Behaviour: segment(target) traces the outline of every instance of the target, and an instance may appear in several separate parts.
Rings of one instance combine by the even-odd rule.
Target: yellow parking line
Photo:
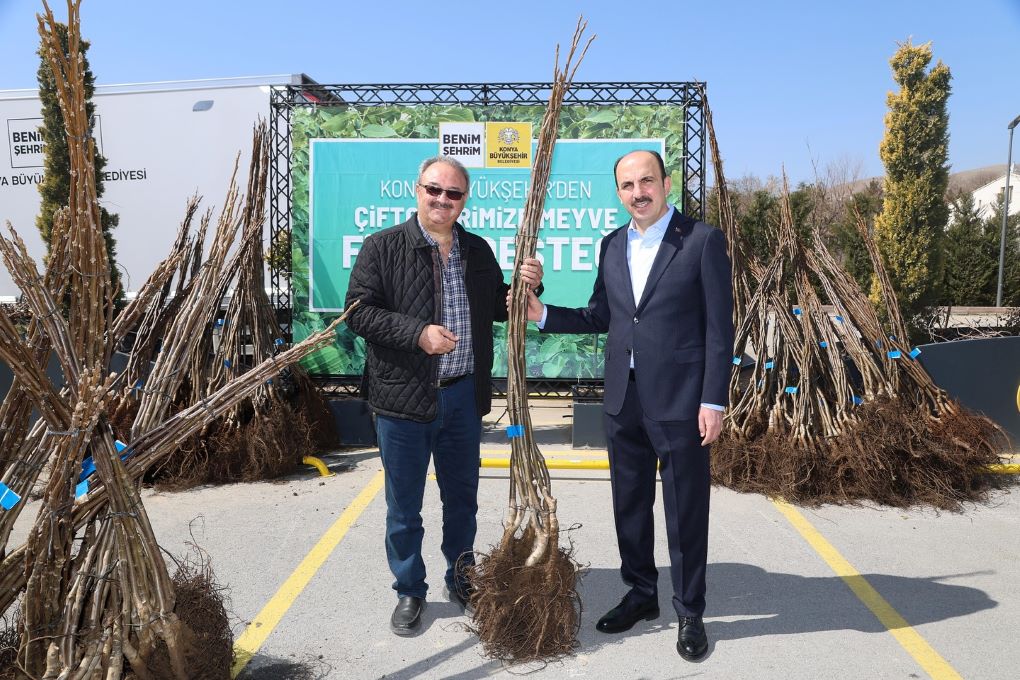
[[[255,655],[295,600],[383,486],[384,473],[380,470],[327,531],[263,608],[250,623],[234,644],[235,660],[231,670],[231,678],[235,678]]]
[[[772,501],[778,509],[828,565],[850,588],[903,647],[934,680],[961,680],[961,676],[942,658],[870,584],[822,535],[803,515],[792,506],[782,501]]]

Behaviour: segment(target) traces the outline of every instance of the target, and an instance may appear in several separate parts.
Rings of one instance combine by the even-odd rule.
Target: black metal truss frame
[[[424,84],[386,84],[330,85],[306,83],[271,88],[270,99],[269,240],[273,252],[290,252],[293,187],[291,183],[291,112],[304,107],[452,105],[481,106],[547,104],[552,83]],[[707,145],[704,113],[706,83],[697,81],[684,82],[594,82],[573,84],[564,97],[564,106],[662,105],[679,106],[684,108],[684,150],[682,176],[684,211],[691,216],[704,219],[706,204]],[[270,284],[280,320],[288,342],[292,340],[293,301],[291,283],[290,258],[274,257],[270,266]],[[585,384],[576,380],[528,381],[541,396],[575,394],[574,386]],[[320,376],[320,382],[327,387],[357,383],[342,376]],[[494,381],[494,394],[499,394],[498,381]]]

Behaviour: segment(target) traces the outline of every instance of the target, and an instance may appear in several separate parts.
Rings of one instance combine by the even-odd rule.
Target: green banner
[[[297,109],[292,120],[292,241],[295,342],[322,327],[342,309],[350,272],[365,236],[400,223],[414,215],[416,174],[420,161],[440,153],[440,128],[446,123],[479,123],[486,121],[533,124],[536,133],[545,107],[529,106],[468,107],[390,106]],[[544,265],[545,302],[571,306],[585,306],[593,286],[601,237],[630,220],[614,193],[613,162],[633,149],[653,149],[663,154],[669,169],[675,169],[673,201],[679,203],[683,124],[683,109],[663,106],[607,107],[564,107],[539,233],[538,254]],[[513,266],[514,244],[530,182],[529,167],[470,167],[470,196],[459,222],[488,241],[508,279]],[[599,337],[540,335],[531,327],[528,340],[529,373],[537,378],[599,378],[603,372]],[[307,358],[304,365],[314,374],[344,375],[359,374],[364,366],[364,343],[344,327],[335,344]],[[493,375],[506,375],[505,326],[497,323]]]

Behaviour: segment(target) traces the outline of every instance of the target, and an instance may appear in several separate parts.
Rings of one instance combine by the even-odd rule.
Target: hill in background
[[[949,193],[954,194],[958,190],[969,193],[992,180],[1005,174],[1006,164],[997,164],[974,169],[964,170],[950,174],[949,181]],[[882,176],[849,182],[850,192],[855,193],[864,189],[873,181],[877,181],[881,184]]]

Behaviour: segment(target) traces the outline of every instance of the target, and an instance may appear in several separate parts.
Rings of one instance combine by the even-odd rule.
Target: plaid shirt
[[[470,317],[470,308],[464,280],[464,267],[460,252],[456,229],[454,230],[451,250],[445,265],[441,265],[442,273],[442,325],[457,335],[458,339],[455,348],[451,353],[440,355],[439,379],[453,378],[474,372],[474,363]],[[418,226],[427,242],[433,247],[438,248],[438,243],[419,222]]]

